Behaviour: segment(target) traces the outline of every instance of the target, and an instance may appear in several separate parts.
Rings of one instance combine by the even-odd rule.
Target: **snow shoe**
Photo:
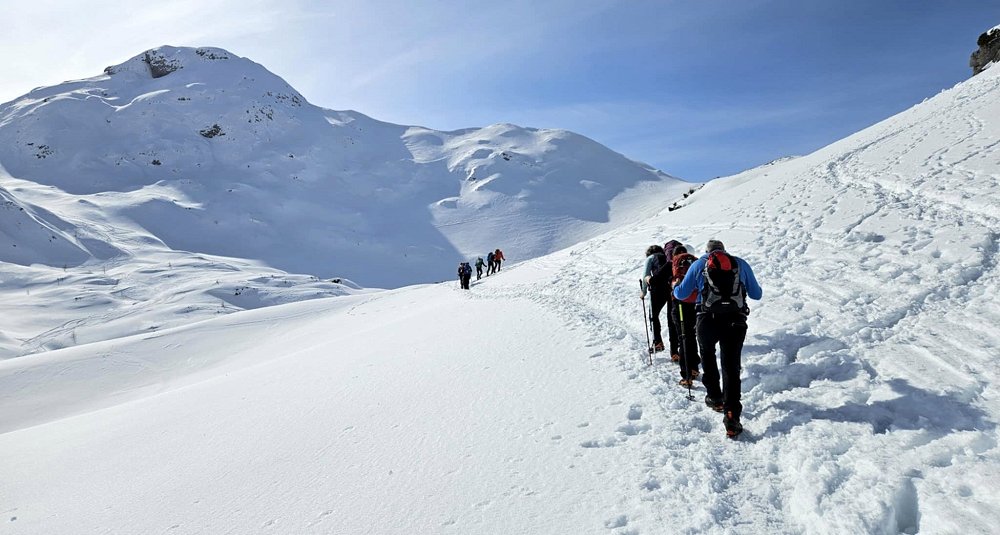
[[[654,351],[656,352],[660,352],[664,351],[664,345],[662,342],[658,342],[654,344]]]
[[[743,431],[743,427],[739,421],[739,417],[734,417],[732,411],[726,411],[723,421],[726,431],[727,437],[733,439],[740,435]]]
[[[724,407],[723,406],[723,401],[720,399],[715,399],[710,396],[705,396],[705,402],[708,407],[717,412],[723,412]]]
[[[675,353],[671,355],[671,360],[674,362],[680,362],[680,355]]]

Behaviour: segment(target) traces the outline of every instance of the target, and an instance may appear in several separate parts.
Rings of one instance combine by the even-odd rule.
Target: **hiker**
[[[472,270],[470,264],[467,262],[460,262],[458,269],[458,274],[460,282],[461,288],[468,290],[470,289],[470,282]]]
[[[684,300],[697,291],[697,312],[696,329],[703,369],[702,380],[707,392],[705,403],[714,410],[725,413],[723,421],[728,436],[735,439],[743,430],[740,418],[742,412],[740,367],[742,350],[747,330],[747,319],[749,308],[746,303],[746,297],[756,300],[762,299],[762,291],[749,265],[744,260],[726,253],[723,242],[713,239],[706,244],[706,254],[691,264],[684,278],[673,290],[675,298]],[[722,389],[719,385],[720,374],[716,359],[716,344],[718,344],[721,361]]]
[[[495,265],[494,254],[491,250],[487,256],[488,267],[487,272],[487,276],[495,272]]]
[[[671,319],[678,328],[680,355],[681,375],[680,386],[692,387],[693,380],[698,377],[701,360],[699,356],[695,325],[696,319],[695,302],[698,296],[693,293],[689,297],[683,300],[674,298],[671,310]],[[695,256],[691,255],[683,245],[677,245],[672,250],[673,256],[671,260],[672,268],[672,288],[677,286],[686,275],[692,263],[697,260]]]
[[[483,271],[484,262],[482,257],[478,257],[475,264],[476,268],[476,275],[477,281],[481,279]]]
[[[641,297],[644,301],[647,291],[650,295],[651,307],[650,319],[653,333],[653,346],[654,352],[660,352],[664,350],[659,315],[669,298],[670,290],[670,271],[667,267],[668,263],[662,247],[658,245],[652,245],[645,250],[646,257],[644,273],[641,279]]]
[[[505,260],[503,253],[498,247],[494,252],[495,271],[499,271],[501,266],[501,261]]]
[[[676,312],[672,292],[669,292],[668,299],[666,306],[667,310],[667,316],[668,338],[670,347],[671,361],[679,363],[681,359],[680,354],[680,336],[678,326],[673,319]],[[681,242],[672,239],[664,244],[663,250],[669,265],[673,256],[673,249],[677,246],[682,245]],[[672,273],[672,263],[667,269]]]

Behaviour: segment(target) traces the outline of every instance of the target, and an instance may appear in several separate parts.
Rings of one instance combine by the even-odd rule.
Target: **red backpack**
[[[739,265],[735,258],[721,250],[717,250],[710,253],[705,264],[704,273],[704,285],[701,292],[702,296],[701,304],[703,311],[717,314],[749,314],[749,310],[746,304],[746,291],[741,282],[740,277]]]
[[[683,253],[678,255],[674,256],[673,261],[672,286],[675,286],[683,280],[687,273],[690,266],[697,258],[692,255],[687,253]],[[680,301],[687,303],[695,303],[698,296],[698,292],[692,292],[689,297]]]

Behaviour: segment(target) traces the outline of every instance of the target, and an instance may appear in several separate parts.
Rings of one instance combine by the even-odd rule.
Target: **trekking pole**
[[[687,399],[692,402],[694,398],[692,391],[693,375],[690,364],[689,352],[689,346],[687,343],[687,337],[684,322],[683,307],[681,302],[677,304],[681,326],[681,334],[682,348],[684,355],[685,369],[687,373],[687,377],[685,379],[687,380],[688,392]]]
[[[649,323],[650,321],[646,313],[645,298],[643,297],[641,298],[645,328],[646,330],[647,345],[649,356],[649,365],[653,365],[653,357],[654,349],[650,342],[649,333]],[[640,289],[643,290],[643,284],[640,278]]]

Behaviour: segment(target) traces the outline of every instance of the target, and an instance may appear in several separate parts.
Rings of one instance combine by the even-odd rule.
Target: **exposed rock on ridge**
[[[987,31],[980,35],[977,41],[979,49],[972,53],[970,60],[970,66],[973,70],[973,77],[981,72],[991,63],[996,61],[1000,61],[1000,25]]]

